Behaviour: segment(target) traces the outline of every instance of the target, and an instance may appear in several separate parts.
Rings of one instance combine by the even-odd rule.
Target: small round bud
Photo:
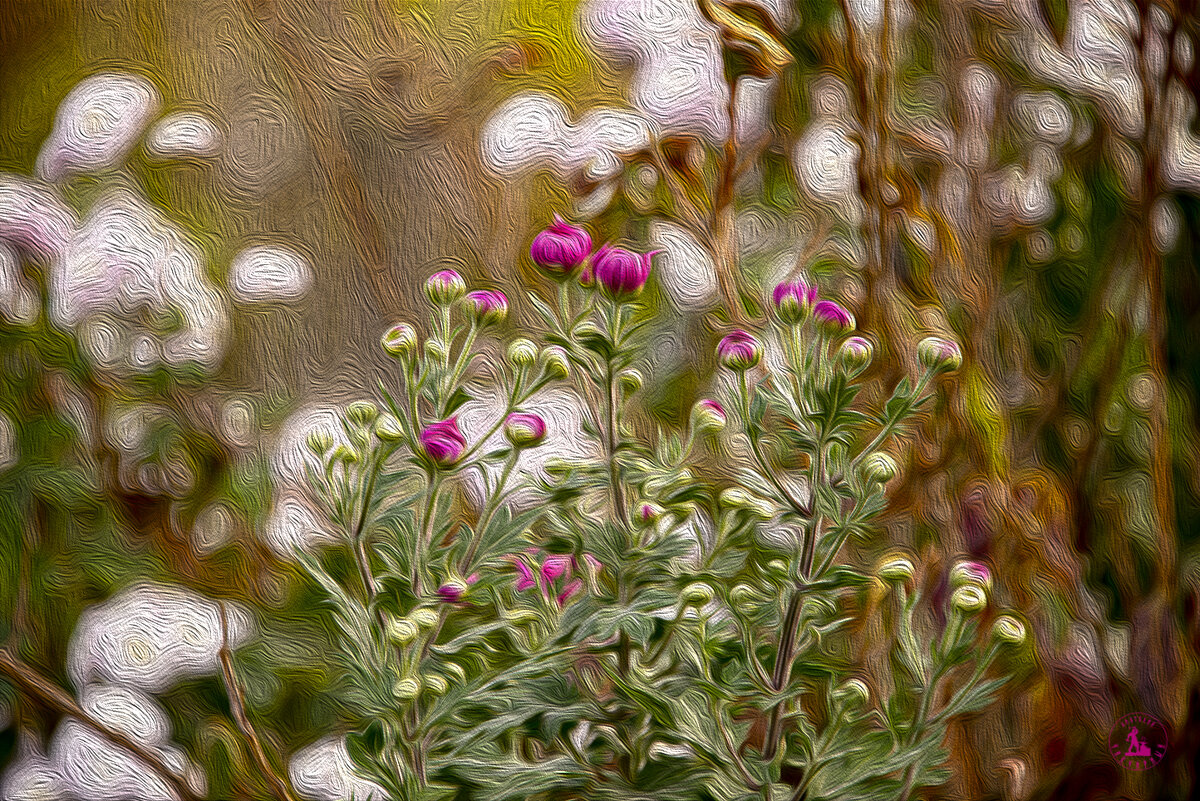
[[[644,381],[642,374],[635,369],[630,368],[621,371],[618,377],[618,382],[624,397],[628,397],[642,388]]]
[[[501,292],[497,290],[482,290],[468,293],[466,297],[466,301],[469,311],[479,326],[486,326],[501,323],[506,319],[509,307],[507,297]]]
[[[633,517],[633,521],[636,526],[643,529],[652,527],[659,521],[664,513],[664,509],[658,504],[651,502],[642,502],[636,506]]]
[[[932,372],[939,373],[951,372],[958,369],[962,363],[962,354],[959,345],[953,341],[936,337],[929,337],[922,340],[918,345],[918,356],[923,365]]]
[[[531,258],[540,267],[556,278],[563,278],[570,275],[586,262],[592,250],[592,241],[587,232],[581,228],[570,225],[555,214],[553,223],[533,240],[530,251]]]
[[[425,291],[427,296],[435,306],[448,306],[464,296],[466,292],[466,286],[464,281],[458,273],[452,270],[442,270],[430,276],[425,285]]]
[[[427,357],[433,360],[438,361],[442,360],[446,355],[446,349],[444,344],[440,340],[433,338],[427,339],[424,346]]]
[[[462,456],[466,448],[466,442],[457,425],[457,416],[453,416],[448,419],[431,424],[422,431],[419,436],[421,449],[433,462],[442,467],[448,467],[454,465]]]
[[[722,491],[718,499],[720,504],[727,507],[737,509],[743,509],[767,521],[775,516],[776,510],[769,501],[750,494],[741,488],[733,487]]]
[[[744,330],[738,329],[725,336],[719,343],[717,349],[718,360],[721,365],[736,372],[743,372],[755,366],[762,360],[762,347],[759,341]]]
[[[870,701],[870,691],[866,683],[859,679],[849,679],[832,692],[834,700],[853,706],[864,706]]]
[[[430,609],[416,609],[408,616],[411,621],[422,628],[430,628],[436,625],[439,616],[436,612]]]
[[[969,614],[982,610],[987,605],[987,596],[983,589],[974,585],[964,585],[955,590],[951,597],[951,606],[963,612]]]
[[[378,408],[372,403],[368,401],[357,401],[348,405],[346,412],[346,417],[352,424],[364,428],[371,425],[375,421],[379,414]]]
[[[417,335],[415,330],[412,326],[405,323],[400,323],[387,330],[381,338],[381,344],[386,353],[398,358],[407,357],[415,350],[417,342]]]
[[[705,583],[697,582],[688,585],[684,588],[681,594],[681,598],[686,606],[701,607],[706,605],[712,601],[714,596],[712,587]]]
[[[517,448],[533,447],[541,443],[545,438],[547,429],[545,421],[537,414],[519,413],[511,413],[506,419],[504,425],[504,435],[512,445]]]
[[[873,353],[873,345],[867,340],[858,336],[849,338],[843,342],[839,350],[839,359],[842,367],[848,375],[853,376],[858,374],[870,364]]]
[[[588,286],[593,278],[610,294],[615,297],[638,294],[647,282],[651,269],[652,257],[660,251],[640,254],[606,244],[600,247],[593,257],[591,265],[585,269],[584,284]]]
[[[1008,615],[1002,615],[996,619],[992,627],[992,637],[1001,642],[1018,646],[1024,643],[1027,635],[1025,625],[1015,617]]]
[[[515,340],[509,345],[507,353],[508,360],[514,367],[523,368],[531,367],[537,360],[537,349],[535,344],[530,340],[526,338],[520,338]]]
[[[387,632],[390,639],[396,643],[402,645],[409,643],[419,634],[419,628],[410,620],[405,618],[389,620],[387,627]]]
[[[834,301],[825,300],[816,303],[813,309],[813,317],[819,330],[827,336],[831,337],[845,335],[855,330],[855,318],[849,311]]]
[[[734,587],[730,593],[730,600],[739,610],[745,614],[752,613],[757,605],[763,600],[762,596],[752,587],[747,584],[739,584]]]
[[[690,419],[692,430],[697,433],[706,432],[717,433],[725,428],[727,421],[727,415],[722,405],[715,400],[707,399],[702,399],[695,404],[692,409]]]
[[[420,692],[421,688],[421,684],[418,679],[409,677],[398,681],[394,687],[393,692],[396,697],[403,700],[411,699],[417,696]]]
[[[881,561],[877,567],[876,573],[881,580],[893,583],[906,583],[913,579],[915,571],[912,561],[906,557],[898,555],[892,555]]]
[[[896,477],[899,471],[898,465],[890,455],[882,452],[877,452],[869,456],[864,462],[862,468],[862,476],[868,483],[879,484],[884,484]]]
[[[566,379],[569,375],[569,363],[565,350],[558,346],[550,346],[542,350],[541,356],[546,374],[556,379]]]
[[[781,283],[774,288],[772,295],[772,300],[779,320],[788,325],[794,325],[804,321],[809,315],[817,299],[817,286],[809,284],[806,280],[800,278],[795,281]]]
[[[426,690],[431,694],[437,696],[445,695],[449,688],[449,684],[445,678],[438,674],[429,674],[423,677],[423,684]]]
[[[331,462],[337,464],[342,463],[353,464],[359,461],[359,454],[353,449],[345,445],[338,445],[333,451],[329,458]]]
[[[376,420],[374,429],[376,437],[382,441],[387,442],[394,442],[403,440],[405,437],[405,432],[399,420],[393,415],[389,413],[384,413]]]
[[[967,585],[979,586],[986,591],[990,591],[992,587],[992,580],[990,571],[985,564],[975,561],[963,561],[958,563],[952,568],[949,578],[950,585],[955,588]]]
[[[323,456],[330,451],[333,446],[333,440],[330,434],[324,431],[313,431],[307,437],[306,442],[308,449],[314,454],[318,456]]]

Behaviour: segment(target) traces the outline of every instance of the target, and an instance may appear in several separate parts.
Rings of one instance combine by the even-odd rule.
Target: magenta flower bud
[[[634,524],[640,528],[648,528],[653,526],[661,518],[665,511],[660,505],[652,502],[642,502],[635,507],[634,520]]]
[[[643,254],[636,254],[627,250],[606,244],[597,251],[585,278],[594,278],[606,291],[615,296],[636,294],[641,291],[648,279],[651,267],[651,257],[660,251]]]
[[[807,318],[817,300],[817,286],[808,284],[802,277],[796,281],[779,283],[773,291],[772,298],[778,318],[786,324],[793,325],[801,322]]]
[[[549,555],[543,561],[540,571],[546,585],[549,585],[559,578],[565,575],[569,576],[571,571],[572,557],[569,555]]]
[[[718,360],[722,366],[737,372],[748,370],[758,364],[762,357],[762,347],[758,340],[744,330],[738,329],[725,336],[718,345],[717,350]]]
[[[394,357],[401,358],[408,356],[415,350],[417,342],[417,335],[415,329],[410,325],[403,323],[399,323],[385,332],[381,338],[381,345],[386,352]]]
[[[511,444],[517,448],[531,447],[540,444],[545,437],[547,429],[545,421],[537,414],[519,413],[511,413],[506,419],[504,426],[504,434]]]
[[[471,292],[466,295],[466,302],[470,312],[478,324],[484,326],[503,322],[508,312],[508,301],[505,295],[497,290],[480,290]]]
[[[724,429],[727,421],[727,415],[722,405],[717,401],[710,399],[702,399],[693,406],[690,422],[694,432],[718,432]]]
[[[962,354],[959,346],[955,341],[934,337],[929,337],[918,343],[918,355],[922,363],[930,370],[937,373],[950,372],[958,369],[962,362]]]
[[[466,291],[466,286],[464,281],[458,273],[452,270],[442,270],[430,276],[425,285],[425,291],[431,302],[438,306],[450,305],[462,297]]]
[[[447,603],[456,604],[460,602],[468,587],[478,581],[478,574],[473,574],[463,581],[457,580],[449,581],[438,588],[436,592],[441,600]]]
[[[992,586],[992,580],[989,568],[985,564],[975,561],[964,561],[956,564],[952,569],[950,575],[950,583],[952,587],[971,585],[979,586],[986,590],[990,590]]]
[[[576,578],[566,584],[562,591],[557,595],[556,600],[560,607],[564,606],[567,600],[574,594],[583,588],[583,580]]]
[[[419,437],[421,446],[425,454],[439,466],[446,467],[453,465],[461,458],[466,448],[466,442],[458,427],[457,416],[453,416],[446,420],[434,423],[423,430]]]
[[[533,572],[527,563],[518,556],[511,557],[518,574],[515,584],[515,588],[519,593],[538,585]]]
[[[819,329],[829,336],[836,336],[851,333],[855,328],[855,319],[851,313],[839,304],[833,301],[825,300],[815,304],[812,312]]]
[[[559,277],[570,275],[585,264],[592,249],[592,240],[585,230],[568,224],[556,214],[552,224],[534,238],[530,252],[532,260],[545,271]]]
[[[867,339],[855,336],[845,340],[840,347],[839,356],[841,364],[849,375],[856,375],[868,366],[873,354],[873,346]]]

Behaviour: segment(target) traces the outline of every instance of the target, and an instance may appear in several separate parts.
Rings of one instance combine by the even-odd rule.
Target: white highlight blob
[[[154,157],[165,160],[172,159],[215,156],[220,152],[223,138],[217,127],[204,115],[192,112],[178,112],[164,117],[152,126],[146,137],[146,149]]]
[[[218,653],[222,640],[219,610],[216,603],[194,592],[179,586],[143,583],[125,589],[103,603],[90,607],[81,615],[68,648],[67,666],[69,675],[77,687],[92,681],[106,681],[126,687],[151,692],[162,692],[182,679],[216,674],[220,669]],[[253,627],[249,615],[239,604],[227,603],[230,648],[236,648],[249,639]]]
[[[275,246],[259,246],[244,250],[235,256],[229,269],[229,285],[234,298],[244,303],[252,303],[266,301],[295,301],[304,297],[310,290],[313,282],[312,269],[304,257],[288,249]]]
[[[6,245],[0,242],[0,318],[17,325],[31,325],[36,321],[40,311],[37,292],[23,273],[18,256]]]
[[[659,278],[674,304],[682,310],[695,311],[709,308],[717,300],[718,286],[715,264],[710,254],[689,232],[677,225],[666,221],[657,220],[652,223],[651,238],[655,249],[663,251],[652,259]]]
[[[289,776],[298,794],[312,801],[343,801],[352,797],[360,801],[382,801],[387,797],[385,791],[376,783],[357,774],[347,748],[344,737],[333,736],[322,739],[294,753],[289,765]]]
[[[77,223],[74,214],[50,188],[45,185],[15,174],[0,173],[0,244],[6,244],[19,253],[23,252],[47,260],[57,258],[70,239]]]
[[[56,181],[70,174],[97,170],[114,166],[123,159],[136,143],[160,105],[159,93],[149,81],[139,76],[121,73],[103,73],[81,80],[70,92],[59,107],[54,126],[38,157],[37,174],[46,180]]]

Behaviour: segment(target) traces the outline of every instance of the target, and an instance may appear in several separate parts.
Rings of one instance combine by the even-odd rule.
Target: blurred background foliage
[[[211,372],[175,368],[119,377],[98,369],[50,316],[0,318],[0,409],[11,424],[0,476],[0,638],[31,667],[68,688],[67,645],[81,611],[139,580],[173,582],[256,609],[258,637],[237,654],[255,724],[284,756],[339,727],[314,589],[259,536],[279,502],[274,456],[294,410],[368,396],[390,367],[376,343],[388,324],[418,316],[424,276],[445,265],[522,298],[521,285],[539,281],[526,255],[530,237],[558,210],[589,220],[593,230],[645,246],[657,241],[656,222],[698,211],[697,258],[653,280],[646,299],[657,312],[644,401],[651,421],[679,423],[713,378],[712,344],[732,320],[762,315],[762,288],[801,267],[850,304],[882,352],[874,369],[885,386],[911,367],[920,334],[953,334],[965,345],[965,370],[920,431],[877,546],[863,548],[864,563],[895,544],[914,547],[935,597],[946,566],[964,554],[993,564],[1004,603],[1021,609],[1034,626],[1039,660],[997,707],[952,731],[953,781],[937,792],[947,798],[1188,798],[1200,736],[1196,656],[1200,641],[1200,450],[1200,143],[1197,139],[1200,15],[1195,2],[889,0],[720,5],[782,48],[787,57],[759,71],[770,78],[758,133],[734,139],[662,124],[652,146],[622,155],[620,168],[496,169],[480,143],[493,112],[516,94],[548,93],[575,119],[597,105],[626,108],[638,58],[605,58],[580,31],[592,12],[573,3],[481,0],[376,3],[296,0],[13,2],[0,11],[0,171],[30,175],[63,98],[82,78],[112,70],[144,76],[159,90],[164,112],[201,111],[217,123],[224,145],[212,159],[163,163],[136,149],[119,169],[75,179],[63,191],[79,215],[105,186],[133,181],[202,253],[204,275],[223,288],[234,254],[258,243],[283,242],[311,263],[315,283],[299,302],[235,308],[222,360]],[[269,791],[229,718],[225,690],[217,677],[183,681],[163,696],[182,747],[207,770],[210,798],[263,798]],[[1160,716],[1173,734],[1165,762],[1143,775],[1120,770],[1106,753],[1106,735],[1116,717],[1139,710]],[[2,689],[0,764],[14,757],[22,737],[45,739],[61,712]],[[125,453],[104,426],[129,407],[161,409],[137,454]],[[144,482],[136,467],[182,460],[191,480]],[[726,46],[729,75],[753,74],[757,56]],[[214,546],[197,533],[216,504],[225,530]],[[23,262],[24,276],[46,291],[45,264]],[[678,14],[680,3],[650,3],[651,16]]]

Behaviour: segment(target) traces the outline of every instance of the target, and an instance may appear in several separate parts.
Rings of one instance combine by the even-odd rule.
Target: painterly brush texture
[[[234,0],[25,0],[0,7],[0,800],[215,799],[456,801],[1191,798],[1200,743],[1200,7],[1197,0]]]

